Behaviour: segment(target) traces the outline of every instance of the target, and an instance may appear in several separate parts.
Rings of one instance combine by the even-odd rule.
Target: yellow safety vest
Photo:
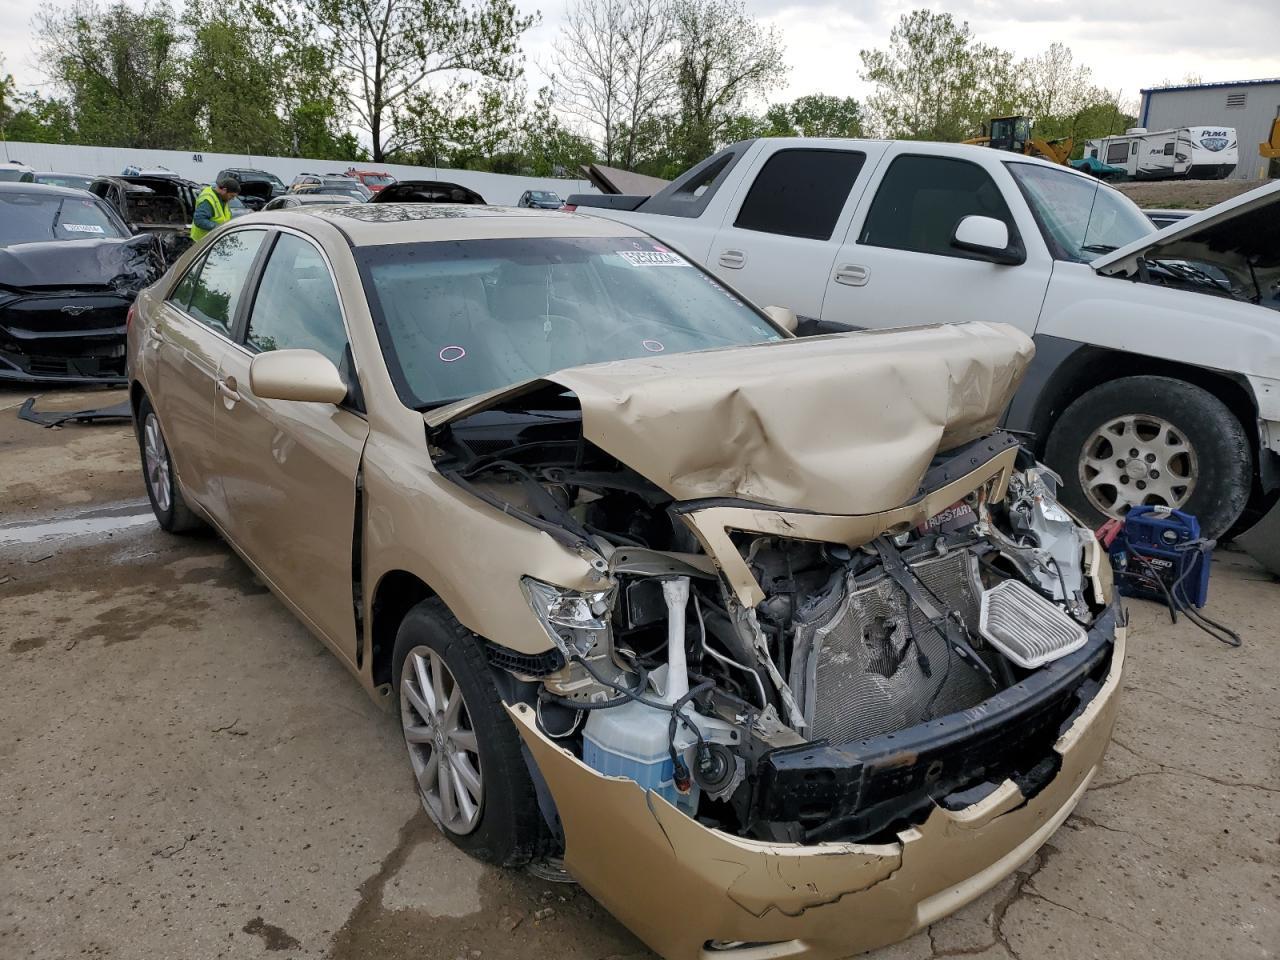
[[[229,205],[223,201],[212,186],[205,186],[196,199],[196,207],[204,200],[209,200],[213,213],[211,218],[218,226],[231,220],[231,214]],[[209,231],[196,226],[193,221],[190,231],[191,240],[198,243]]]

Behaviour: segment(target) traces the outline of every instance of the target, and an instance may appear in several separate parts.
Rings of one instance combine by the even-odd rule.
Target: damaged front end
[[[569,591],[529,575],[521,586],[549,644],[533,656],[490,645],[490,662],[503,674],[509,709],[550,791],[548,821],[560,834],[570,872],[649,944],[667,957],[838,956],[896,940],[986,890],[1033,852],[1076,802],[1107,744],[1122,657],[1107,561],[1095,540],[1056,503],[1056,478],[993,424],[1025,360],[1025,350],[1005,339],[1001,356],[976,377],[958,349],[948,365],[949,398],[903,397],[913,422],[899,423],[884,460],[921,463],[914,475],[880,476],[843,430],[795,424],[786,456],[777,451],[789,413],[783,401],[763,403],[791,344],[744,359],[736,413],[724,423],[736,449],[751,449],[749,469],[692,470],[672,448],[724,443],[700,429],[717,416],[672,369],[653,370],[605,398],[592,383],[617,383],[618,371],[557,375],[545,383],[439,419],[428,435],[439,472],[492,505],[538,527],[596,566],[598,588]],[[927,376],[934,333],[918,331],[867,346],[845,362],[819,362],[808,387],[821,393],[891,357],[890,381]],[[804,489],[832,506],[845,494],[825,481],[850,470],[843,513],[743,498],[744,490]],[[650,441],[647,384],[659,383],[672,444],[663,450]],[[670,894],[690,921],[663,920],[645,900]],[[963,403],[954,402],[956,384],[971,388]]]
[[[124,383],[126,316],[137,293],[160,277],[165,265],[154,238],[146,235],[131,238],[21,244],[7,247],[0,257],[7,280],[0,283],[0,379],[70,383]]]

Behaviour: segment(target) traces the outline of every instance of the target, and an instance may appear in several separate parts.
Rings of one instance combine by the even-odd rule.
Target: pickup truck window
[[[769,158],[754,181],[738,214],[734,226],[743,229],[823,241],[829,240],[850,192],[865,161],[863,152],[835,150],[787,149],[778,151]]]
[[[953,247],[951,243],[957,225],[965,216],[978,215],[999,219],[1007,225],[1011,241],[1017,237],[1017,230],[1007,205],[998,187],[982,167],[972,162],[939,156],[901,155],[895,159],[882,180],[857,242],[867,245],[968,259],[968,254]]]
[[[1094,179],[1043,165],[1022,162],[1006,164],[1029,205],[1048,246],[1056,259],[1087,263],[1153,232],[1154,226],[1132,201]]]
[[[726,181],[730,172],[754,141],[741,141],[730,146],[693,167],[646,201],[638,208],[638,212],[692,218],[700,217],[717,191]]]

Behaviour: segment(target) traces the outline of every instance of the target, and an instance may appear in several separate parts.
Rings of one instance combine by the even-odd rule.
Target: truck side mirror
[[[789,308],[773,305],[763,307],[763,312],[778,325],[782,327],[789,332],[794,334],[798,325],[797,315]]]
[[[988,262],[1007,265],[1016,265],[1025,262],[1026,255],[1020,244],[1012,243],[1008,227],[1004,222],[995,218],[979,215],[970,215],[962,218],[955,228],[951,242],[951,246]]]

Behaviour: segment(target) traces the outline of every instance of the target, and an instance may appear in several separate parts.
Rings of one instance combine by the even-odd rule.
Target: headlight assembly
[[[614,593],[613,589],[587,592],[571,590],[525,576],[520,582],[530,605],[550,637],[566,656],[583,655],[607,636]]]

